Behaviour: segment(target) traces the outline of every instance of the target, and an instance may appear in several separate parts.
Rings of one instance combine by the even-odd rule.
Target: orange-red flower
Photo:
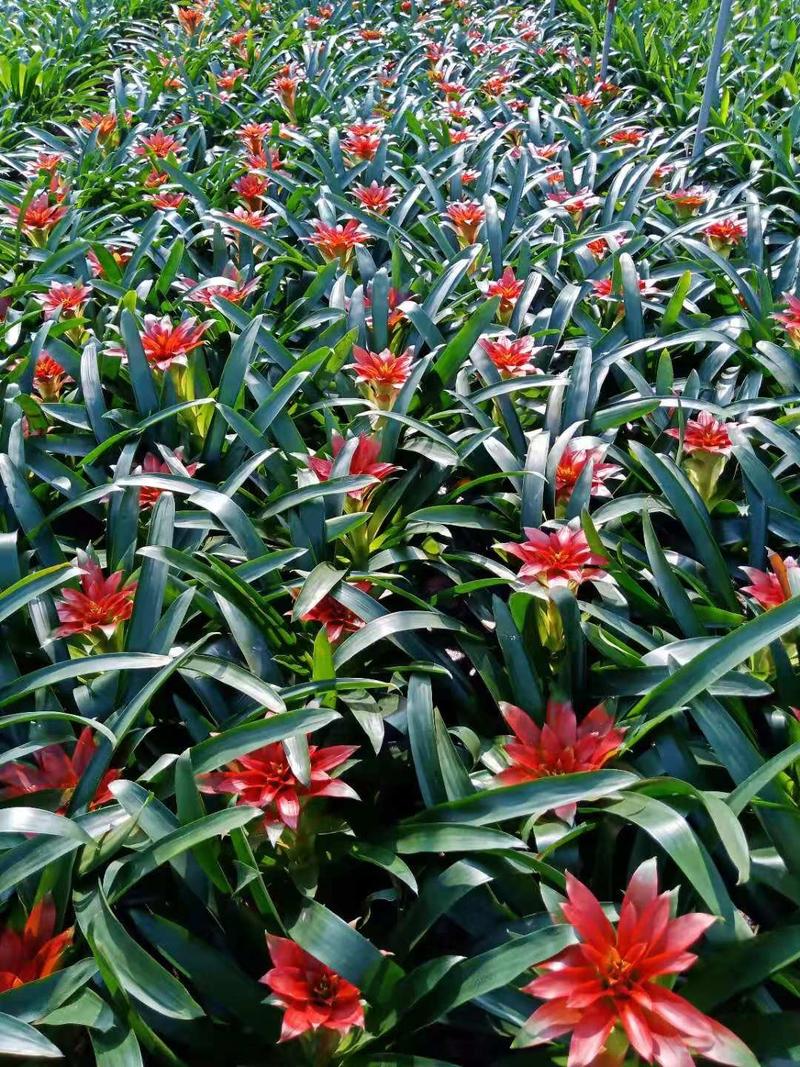
[[[411,372],[414,351],[410,348],[399,354],[392,353],[388,348],[378,353],[372,352],[354,344],[353,349],[354,363],[345,368],[356,370],[356,381],[366,385],[368,393],[374,400],[377,406],[384,409],[390,408],[397,393],[408,378]]]
[[[349,472],[349,476],[368,475],[381,481],[400,468],[394,465],[379,461],[381,442],[379,438],[360,433],[356,448],[351,458]],[[334,434],[332,440],[333,459],[313,456],[308,456],[308,465],[321,482],[329,480],[334,462],[344,446],[345,441],[339,434]],[[361,500],[374,486],[368,486],[361,489],[350,490],[347,495],[355,500]]]
[[[535,582],[545,586],[566,586],[577,588],[583,581],[606,578],[603,567],[608,563],[607,558],[594,553],[591,549],[583,531],[567,524],[560,524],[554,531],[525,527],[527,541],[520,543],[511,542],[497,545],[500,549],[522,560],[523,564],[518,574],[519,579],[527,583]]]
[[[542,373],[531,360],[540,351],[542,347],[537,347],[533,338],[528,336],[513,339],[505,336],[494,338],[481,338],[479,344],[504,379]]]
[[[617,727],[603,705],[596,706],[579,723],[570,701],[548,700],[545,722],[541,728],[519,707],[505,702],[500,704],[501,713],[517,739],[503,746],[511,765],[499,772],[495,779],[496,785],[514,785],[544,777],[599,770],[618,753],[626,730]],[[555,809],[557,815],[569,821],[574,818],[576,805],[572,803]]]
[[[114,260],[118,267],[122,267],[130,260],[132,253],[129,249],[120,246],[110,245],[106,250]],[[87,259],[92,275],[96,277],[104,277],[104,268],[93,248],[87,252]]]
[[[252,173],[248,173],[237,179],[233,184],[232,188],[246,203],[251,210],[258,210],[262,198],[266,195],[269,185],[269,179],[264,176]]]
[[[158,210],[178,210],[185,200],[184,194],[176,191],[166,191],[155,194],[150,198],[150,203]]]
[[[597,205],[601,202],[600,198],[587,189],[582,189],[572,193],[565,191],[549,193],[545,199],[547,205],[553,207],[560,207],[567,212],[575,219],[579,219],[588,209]]]
[[[169,475],[174,473],[168,464],[152,453],[148,452],[145,456],[141,465],[132,472],[136,474],[160,474]],[[140,485],[138,489],[139,493],[139,507],[143,510],[152,508],[165,490],[152,486]],[[199,469],[200,463],[184,464],[186,474],[190,477]],[[177,448],[174,454],[176,459],[183,464],[183,449]]]
[[[600,104],[600,100],[597,95],[590,93],[584,93],[580,94],[566,94],[565,101],[575,107],[579,107],[585,112],[592,110]]]
[[[121,623],[131,617],[137,583],[132,581],[122,586],[123,572],[118,570],[105,579],[99,565],[91,559],[86,558],[79,562],[82,574],[80,591],[65,586],[61,591],[61,599],[56,602],[56,611],[61,624],[56,630],[54,636],[61,638],[98,631],[109,639]]]
[[[726,424],[718,421],[710,412],[703,410],[698,415],[697,419],[688,419],[683,431],[676,427],[667,429],[666,433],[676,439],[683,438],[683,447],[685,452],[689,454],[700,451],[730,457],[732,444]]]
[[[293,121],[295,116],[296,94],[298,83],[298,79],[290,75],[280,75],[273,80],[271,87],[273,91],[278,97]]]
[[[557,499],[561,501],[569,498],[579,478],[588,464],[592,464],[591,484],[590,493],[594,496],[607,497],[612,494],[605,484],[606,480],[615,476],[622,472],[619,465],[603,462],[603,448],[583,449],[569,447],[563,453],[556,469],[556,489]]]
[[[52,175],[58,168],[65,157],[60,153],[54,153],[40,152],[34,160],[30,162],[26,168],[26,173],[35,177],[43,171]]]
[[[91,287],[82,283],[61,283],[53,282],[46,294],[37,294],[36,298],[43,308],[45,318],[54,318],[60,313],[62,317],[80,316],[83,311],[83,307],[91,292]]]
[[[484,208],[476,201],[458,201],[448,204],[446,211],[447,217],[446,222],[453,227],[461,247],[466,247],[476,242],[478,233],[483,223],[485,216]]]
[[[618,130],[611,134],[606,143],[611,145],[624,147],[631,146],[637,146],[641,143],[645,136],[645,131],[639,128],[625,128]]]
[[[212,307],[214,298],[222,298],[236,304],[243,302],[258,285],[258,277],[246,282],[240,270],[229,264],[224,270],[220,280],[203,283],[198,283],[189,278],[183,278],[182,282],[192,290],[187,296],[187,300]]]
[[[56,971],[73,938],[73,928],[68,929],[54,936],[56,921],[56,909],[51,897],[44,897],[31,909],[22,931],[18,932],[6,925],[0,934],[0,992],[5,992],[36,980],[47,977]]]
[[[78,737],[71,758],[60,744],[47,745],[33,753],[35,767],[19,761],[0,767],[0,782],[3,786],[0,795],[4,799],[16,798],[45,791],[53,791],[59,794],[59,814],[65,811],[75,790],[86,771],[97,747],[91,727],[86,727]],[[121,770],[109,769],[104,773],[89,807],[94,808],[113,799],[108,787],[114,781],[121,777]]]
[[[251,805],[263,810],[265,826],[281,825],[297,830],[303,801],[316,796],[357,799],[357,795],[349,785],[328,773],[348,760],[357,750],[357,746],[334,746],[326,748],[309,747],[311,766],[310,784],[306,786],[299,781],[292,770],[282,744],[274,743],[262,747],[236,760],[225,769],[201,775],[199,781],[200,790],[205,793],[235,795],[237,804]]]
[[[43,351],[38,358],[34,371],[33,382],[33,387],[42,399],[47,402],[53,402],[58,400],[65,385],[74,379],[66,372],[62,365]]]
[[[313,224],[313,232],[306,240],[315,246],[326,261],[338,259],[342,267],[346,267],[352,258],[353,250],[357,247],[368,243],[370,236],[364,227],[354,219],[349,219],[345,224],[330,225],[321,220],[315,220]]]
[[[357,160],[370,161],[374,159],[381,144],[381,136],[377,134],[364,134],[358,135],[351,132],[342,142],[341,146],[345,153]]]
[[[311,609],[300,617],[302,622],[317,622],[324,625],[329,641],[333,644],[337,642],[346,634],[355,632],[365,625],[364,621],[338,601],[333,595],[329,594],[324,597]],[[365,592],[371,590],[371,582],[361,581],[353,583],[355,587]]]
[[[359,989],[288,939],[267,934],[267,942],[273,966],[260,980],[271,989],[277,1002],[284,1010],[280,1042],[320,1029],[342,1034],[364,1026],[364,1013]]]
[[[703,229],[703,233],[712,249],[722,254],[729,254],[731,249],[743,240],[746,235],[746,226],[733,217],[712,223]]]
[[[500,302],[498,311],[501,321],[508,322],[513,312],[515,304],[524,287],[524,281],[516,279],[512,266],[507,266],[499,279],[494,280],[485,285],[484,292],[487,298],[500,297]]]
[[[171,135],[158,131],[148,135],[141,135],[134,150],[134,156],[147,157],[152,153],[158,158],[165,159],[171,154],[177,155],[183,150],[183,146],[179,140]]]
[[[212,324],[208,322],[198,323],[195,318],[189,317],[175,326],[167,314],[160,319],[154,315],[145,315],[144,320],[144,328],[140,335],[141,342],[148,362],[158,370],[166,371],[174,364],[186,364],[188,353],[203,345],[203,335]]]
[[[597,298],[608,300],[618,300],[622,299],[622,295],[613,291],[613,280],[610,275],[609,277],[599,280],[592,281],[592,295]],[[642,296],[648,298],[656,297],[662,295],[656,284],[648,279],[638,279],[638,285],[639,291]]]
[[[615,929],[594,894],[571,873],[567,873],[567,902],[561,906],[564,917],[581,940],[538,967],[543,972],[523,990],[545,1001],[526,1022],[518,1043],[534,1047],[571,1033],[568,1067],[590,1067],[597,1064],[613,1032],[623,1047],[627,1041],[644,1061],[667,1067],[690,1067],[695,1055],[732,1066],[752,1062],[752,1056],[737,1036],[667,987],[662,980],[689,970],[698,958],[687,950],[716,921],[713,916],[695,912],[671,919],[672,894],[659,892],[656,860],[644,862],[631,877]]]
[[[396,199],[396,191],[388,186],[381,186],[374,180],[369,186],[356,185],[353,190],[353,194],[364,208],[380,215],[385,215]]]
[[[708,201],[708,194],[701,186],[694,186],[687,188],[681,188],[666,193],[665,198],[675,205],[678,216],[687,217],[694,215]]]
[[[271,125],[267,123],[252,123],[242,126],[237,130],[236,135],[252,153],[257,153],[261,151],[264,138],[268,137],[271,131]]]
[[[202,7],[198,6],[190,6],[188,7],[177,7],[176,14],[179,22],[184,31],[191,36],[196,33],[205,18],[205,13]]]
[[[263,230],[268,226],[273,216],[267,214],[262,210],[252,210],[241,206],[236,208],[230,213],[226,213],[226,217],[235,222],[238,222],[257,230]],[[238,231],[233,230],[233,228],[223,224],[225,229],[238,235]]]
[[[742,592],[750,594],[764,609],[775,608],[795,595],[790,582],[788,572],[796,569],[800,564],[792,557],[782,558],[773,552],[769,557],[772,570],[767,571],[745,566],[741,567],[752,583],[742,587]]]
[[[59,204],[51,205],[49,197],[47,192],[41,192],[32,198],[25,210],[20,224],[21,207],[11,205],[7,208],[12,222],[17,225],[34,240],[40,237],[46,237],[59,221],[64,218],[67,213],[67,207]]]
[[[800,349],[800,298],[786,292],[783,297],[786,301],[786,308],[783,312],[775,313],[772,317],[782,325],[791,344]]]
[[[116,132],[117,126],[117,116],[113,113],[104,114],[96,112],[89,115],[79,118],[79,125],[86,131],[90,133],[97,130],[97,141],[103,142]]]

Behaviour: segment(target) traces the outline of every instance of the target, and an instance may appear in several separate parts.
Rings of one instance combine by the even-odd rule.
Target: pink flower
[[[379,461],[381,442],[379,438],[360,433],[357,446],[351,458],[349,476],[368,475],[381,481],[400,468],[391,464]],[[308,465],[321,482],[329,480],[334,462],[346,443],[340,435],[334,433],[332,441],[333,460],[322,457],[308,456]],[[375,487],[368,486],[361,489],[350,490],[347,495],[356,500],[360,500]]]
[[[167,370],[174,364],[185,364],[188,353],[202,345],[203,335],[212,324],[207,322],[199,324],[195,318],[187,318],[175,326],[166,314],[161,319],[153,315],[146,315],[144,319],[144,329],[140,336],[146,358],[151,365],[162,372]]]
[[[614,720],[601,704],[592,709],[579,724],[571,703],[548,700],[545,723],[541,728],[519,707],[503,702],[500,706],[502,714],[517,739],[506,744],[503,751],[512,763],[495,777],[495,785],[514,785],[550,776],[598,770],[616,755],[622,743],[625,730],[615,726]],[[569,822],[574,818],[576,805],[572,803],[555,809],[557,815]]]
[[[357,185],[352,192],[363,208],[383,216],[396,200],[396,191],[388,186],[381,186],[374,180],[369,186]]]
[[[790,343],[795,347],[800,348],[800,298],[787,293],[783,295],[786,302],[786,309],[784,312],[776,313],[771,317],[783,325]]]
[[[320,622],[325,628],[329,640],[333,645],[340,640],[345,634],[355,632],[365,625],[364,621],[338,601],[333,595],[328,594],[319,601],[312,609],[301,616],[301,622]],[[355,587],[365,592],[371,590],[371,583],[366,581],[352,583]]]
[[[37,294],[36,298],[42,306],[45,318],[55,318],[60,312],[63,317],[81,316],[85,302],[91,294],[91,287],[81,283],[60,283],[52,282],[47,293],[43,294]]]
[[[350,219],[343,225],[330,225],[318,219],[313,223],[314,231],[306,240],[317,247],[323,257],[327,261],[338,259],[343,268],[347,266],[352,258],[353,250],[357,247],[369,242],[370,236],[364,227],[354,219]]]
[[[145,456],[141,466],[133,470],[134,474],[159,474],[172,475],[173,471],[166,462],[161,461],[156,455],[148,452]],[[152,508],[165,490],[152,486],[138,486],[139,493],[139,506],[142,511]],[[200,463],[184,464],[186,473],[190,477],[199,469]],[[174,453],[177,460],[182,463],[183,459],[182,448],[177,448]]]
[[[591,496],[609,497],[611,493],[605,484],[606,480],[621,473],[621,467],[615,464],[603,462],[603,449],[578,449],[569,447],[562,455],[556,469],[556,487],[557,497],[561,500],[569,498],[580,476],[587,465],[592,462]]]
[[[147,157],[152,153],[159,158],[165,158],[172,154],[177,155],[183,150],[183,146],[178,139],[169,134],[158,131],[148,135],[141,136],[133,154],[140,157]]]
[[[399,355],[393,353],[387,348],[379,353],[371,352],[354,344],[353,348],[354,362],[345,368],[356,370],[356,381],[367,386],[368,392],[378,406],[385,409],[391,406],[398,392],[410,375],[413,361],[413,349],[409,348]]]
[[[487,298],[500,297],[499,313],[502,321],[508,321],[513,312],[515,304],[523,289],[525,284],[523,280],[517,280],[512,267],[508,266],[504,269],[501,278],[490,282],[484,286],[484,291]]]
[[[748,593],[765,609],[777,607],[795,595],[788,577],[788,572],[797,568],[800,564],[792,557],[783,558],[772,552],[769,557],[773,572],[760,570],[756,568],[744,566],[740,568],[750,579],[751,584],[742,587],[742,592]]]
[[[560,524],[554,532],[526,527],[525,532],[528,540],[520,544],[514,542],[499,544],[498,548],[522,560],[523,564],[518,574],[519,579],[526,583],[536,582],[544,586],[566,586],[576,589],[583,581],[606,578],[602,570],[608,562],[607,558],[593,553],[583,531],[566,524]]]
[[[667,434],[676,439],[683,437],[683,443],[684,451],[689,454],[700,451],[730,457],[732,444],[726,424],[720,422],[709,412],[704,410],[700,412],[697,419],[688,419],[682,434],[680,428],[670,428],[666,430]]]
[[[750,1055],[738,1037],[663,984],[663,979],[688,971],[698,958],[687,950],[715,921],[715,917],[697,912],[671,919],[672,894],[659,892],[656,860],[648,860],[635,871],[625,892],[616,929],[610,922],[594,894],[568,871],[567,876],[567,901],[560,910],[581,940],[538,967],[543,973],[524,988],[525,992],[545,1001],[528,1020],[523,1029],[524,1045],[537,1046],[571,1033],[568,1067],[590,1067],[610,1060],[601,1058],[613,1031],[630,1044],[643,1061],[666,1067],[690,1067],[695,1055],[726,1064],[737,1065]]]

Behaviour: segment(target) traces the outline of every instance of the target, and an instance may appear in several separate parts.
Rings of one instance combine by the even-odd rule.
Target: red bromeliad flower
[[[97,130],[97,140],[102,143],[117,131],[117,116],[113,113],[104,114],[96,112],[78,119],[79,124],[86,132],[91,133]]]
[[[240,79],[245,79],[248,73],[247,68],[233,68],[233,69],[216,77],[216,83],[219,90],[226,91],[233,90]]]
[[[226,213],[226,217],[235,222],[241,223],[257,230],[262,230],[266,228],[274,216],[266,214],[263,210],[251,210],[241,206],[236,208],[230,213]],[[223,224],[227,232],[232,233],[237,236],[239,232],[231,227]]]
[[[61,959],[71,944],[73,936],[73,928],[68,929],[54,936],[56,920],[56,909],[51,897],[45,897],[32,907],[21,933],[6,925],[0,934],[0,992],[5,992],[51,975],[58,969]]]
[[[618,130],[611,134],[605,143],[610,145],[622,147],[637,146],[641,143],[645,136],[645,131],[639,128],[627,128]]]
[[[251,210],[257,210],[269,187],[269,178],[251,172],[240,177],[233,183],[232,188],[246,203]]]
[[[565,192],[552,192],[544,199],[547,205],[553,207],[560,207],[577,220],[586,211],[600,203],[601,199],[588,189],[582,189],[573,193]]]
[[[179,192],[165,191],[154,195],[150,198],[150,202],[156,210],[178,210],[185,200],[185,195]]]
[[[674,170],[673,164],[664,164],[655,168],[648,184],[657,189],[661,187],[666,179]]]
[[[310,784],[306,787],[296,777],[290,766],[281,742],[261,747],[238,759],[221,771],[210,772],[200,776],[199,785],[202,792],[212,794],[230,794],[236,796],[236,804],[251,805],[263,810],[265,826],[283,825],[296,830],[298,826],[302,801],[317,796],[358,799],[357,795],[350,786],[327,773],[349,760],[358,746],[334,746],[326,748],[309,747],[311,766]]]
[[[356,448],[351,458],[349,476],[368,475],[381,481],[397,470],[397,466],[379,461],[381,442],[379,438],[360,433]],[[313,456],[308,456],[308,465],[321,482],[329,480],[334,462],[344,446],[345,441],[339,434],[334,434],[332,440],[333,459]],[[350,490],[347,495],[355,500],[362,500],[375,486],[367,486],[361,489]]]
[[[306,240],[318,248],[323,258],[327,261],[338,259],[342,267],[346,268],[352,258],[353,250],[357,247],[368,243],[371,238],[365,228],[356,219],[350,219],[343,225],[330,225],[318,219],[313,223],[314,231]]]
[[[396,395],[408,378],[411,372],[414,350],[410,348],[399,354],[392,353],[388,348],[379,353],[371,352],[354,344],[353,353],[355,362],[344,368],[356,370],[356,381],[366,385],[368,393],[372,396],[377,406],[383,409],[391,407]]]
[[[678,215],[682,217],[689,217],[695,214],[706,203],[709,194],[700,186],[694,186],[687,188],[680,188],[667,193],[665,198],[675,205]]]
[[[381,143],[381,136],[377,134],[365,134],[357,135],[352,132],[343,140],[341,146],[345,153],[358,160],[369,161],[374,160]]]
[[[683,438],[683,445],[684,451],[690,454],[698,451],[711,453],[727,457],[731,455],[732,444],[726,424],[718,421],[710,412],[704,410],[699,413],[697,419],[688,419],[683,432],[678,428],[672,428],[665,430],[668,435],[677,439]]]
[[[252,153],[258,153],[262,150],[263,140],[270,135],[272,128],[270,124],[264,123],[251,123],[243,126],[237,130],[236,135]]]
[[[375,180],[368,186],[356,185],[352,193],[364,208],[380,215],[384,215],[394,203],[397,195],[396,191],[388,186],[381,186]]]
[[[619,465],[603,462],[603,448],[589,449],[568,448],[562,455],[556,469],[556,492],[559,502],[569,498],[579,478],[588,464],[592,464],[591,486],[590,491],[592,496],[608,497],[612,494],[605,484],[606,480],[621,473],[622,469]]]
[[[592,93],[583,93],[581,94],[567,94],[564,99],[568,103],[574,107],[579,107],[586,113],[598,106],[601,102],[598,96]]]
[[[17,225],[33,239],[45,238],[56,225],[67,213],[67,207],[57,204],[51,205],[48,193],[44,191],[33,197],[25,210],[20,223],[21,208],[11,205],[7,208],[13,225]]]
[[[196,319],[190,317],[175,326],[166,314],[160,319],[153,315],[145,315],[144,320],[144,328],[140,336],[145,355],[150,365],[161,371],[166,371],[174,364],[186,364],[188,353],[203,345],[203,335],[212,325],[208,322],[198,323]]]
[[[513,268],[507,265],[499,279],[492,281],[485,285],[484,292],[487,298],[500,297],[500,302],[498,313],[502,322],[507,322],[511,317],[515,304],[523,289],[525,284],[523,280],[517,280]]]
[[[283,74],[275,78],[272,83],[271,87],[273,91],[278,97],[288,113],[290,118],[294,121],[295,115],[296,94],[298,83],[298,79],[288,74]]]
[[[606,237],[599,237],[587,243],[586,247],[595,258],[599,260],[605,257],[611,250],[609,243]],[[619,246],[625,240],[625,235],[621,233],[616,233],[607,235],[615,242],[615,246]]]
[[[61,744],[48,745],[36,751],[33,755],[36,767],[17,761],[0,768],[0,782],[4,787],[0,792],[3,799],[15,798],[46,791],[54,791],[60,793],[58,813],[65,812],[75,790],[86,771],[97,747],[91,728],[87,726],[80,734],[73,751],[72,757],[68,756]],[[121,770],[108,769],[103,776],[89,807],[93,809],[113,799],[108,785],[121,777]]]
[[[118,267],[122,268],[131,258],[132,252],[129,250],[120,246],[109,245],[106,250],[112,258]],[[87,261],[93,277],[104,277],[105,269],[101,263],[99,258],[92,248],[87,253]]]
[[[147,157],[152,153],[158,158],[165,159],[171,154],[178,155],[183,150],[183,146],[179,140],[171,135],[158,131],[151,134],[140,137],[137,145],[134,150],[134,156]]]
[[[765,609],[777,607],[795,595],[790,581],[788,572],[796,569],[800,564],[794,557],[783,558],[772,552],[769,559],[773,572],[745,566],[741,568],[750,580],[751,584],[742,587],[742,592],[748,593]]]
[[[175,473],[168,464],[152,453],[148,452],[145,456],[141,465],[132,472],[138,475],[157,474],[170,475]],[[152,486],[143,486],[138,486],[139,498],[139,507],[143,510],[152,508],[165,490]],[[183,466],[187,476],[192,477],[199,468],[200,464],[196,463],[183,464],[183,448],[177,448],[174,453],[175,457]]]
[[[242,273],[235,267],[228,265],[224,270],[220,280],[203,283],[199,284],[190,278],[181,279],[182,283],[188,287],[190,291],[187,295],[186,299],[192,302],[199,303],[207,307],[212,307],[214,298],[222,298],[236,304],[242,303],[259,284],[258,278],[245,282]]]
[[[56,602],[56,609],[61,625],[56,630],[54,636],[59,638],[92,633],[99,630],[107,639],[113,635],[120,623],[130,618],[133,610],[133,600],[137,585],[135,581],[122,586],[123,571],[118,571],[105,578],[99,565],[91,559],[86,558],[79,562],[82,574],[80,591],[67,587],[61,589],[61,600]]]
[[[146,176],[143,182],[144,189],[157,189],[167,184],[170,176],[155,169],[151,169]]]
[[[47,402],[53,402],[58,400],[65,385],[73,381],[73,379],[58,362],[43,351],[38,358],[34,372],[33,381],[33,386],[43,400]]]
[[[180,24],[184,31],[191,36],[196,33],[205,18],[205,12],[201,6],[192,6],[188,7],[177,7],[176,14]]]
[[[505,336],[494,338],[481,338],[479,342],[481,347],[504,379],[519,377],[542,373],[531,360],[541,350],[541,346],[537,347],[532,337],[512,338]]]
[[[518,574],[519,579],[526,583],[536,582],[544,586],[566,586],[575,589],[584,581],[595,579],[600,580],[606,577],[602,569],[608,562],[607,558],[593,553],[583,531],[563,523],[553,532],[529,527],[525,527],[526,542],[500,544],[496,547],[522,560],[523,565]]]
[[[285,1009],[280,1040],[285,1041],[321,1029],[344,1035],[354,1028],[364,1028],[364,1011],[360,998],[360,990],[288,939],[267,935],[267,942],[273,966],[260,980],[271,989],[279,1005]]]
[[[328,594],[319,601],[312,609],[301,616],[301,622],[317,622],[324,625],[330,643],[335,644],[346,634],[355,632],[365,625],[364,621],[338,601],[334,596]],[[371,582],[361,581],[353,583],[355,587],[365,592],[371,589]]]
[[[786,301],[786,310],[771,316],[782,325],[791,344],[800,349],[800,298],[786,292],[783,297]]]
[[[614,301],[622,299],[622,295],[613,291],[613,278],[609,277],[591,282],[592,288],[592,295],[597,298]],[[639,291],[642,296],[648,298],[656,297],[661,295],[661,291],[658,289],[656,284],[647,279],[638,279],[638,285]]]
[[[63,317],[81,316],[84,304],[91,292],[91,287],[82,283],[59,283],[53,282],[46,294],[37,294],[36,298],[42,306],[45,318],[55,318],[60,312]]]
[[[500,706],[501,713],[517,739],[506,744],[504,750],[511,763],[496,776],[494,785],[514,785],[545,777],[599,770],[616,755],[622,743],[625,731],[617,726],[602,704],[593,708],[579,724],[571,703],[548,700],[545,723],[541,728],[519,707],[503,702]],[[555,809],[556,815],[568,821],[573,821],[577,804],[571,803]]]
[[[446,221],[455,231],[459,243],[463,248],[476,243],[478,233],[483,223],[485,216],[485,209],[476,201],[458,201],[448,204],[446,211],[447,217]]]
[[[703,233],[712,249],[723,255],[729,255],[732,248],[743,240],[746,235],[746,227],[738,220],[734,218],[729,218],[711,224],[703,229]]]
[[[611,924],[594,894],[568,871],[567,876],[567,902],[561,906],[564,917],[581,940],[538,967],[543,973],[523,989],[546,1002],[526,1022],[520,1044],[539,1045],[572,1033],[567,1067],[587,1067],[612,1060],[601,1056],[613,1032],[624,1048],[628,1042],[644,1061],[667,1067],[691,1067],[694,1054],[724,1064],[739,1065],[752,1062],[752,1055],[733,1033],[707,1016],[659,980],[689,970],[698,958],[686,950],[716,921],[714,916],[694,912],[671,919],[672,894],[659,892],[656,860],[644,862],[632,876],[625,894],[616,928]],[[613,1062],[622,1063],[624,1052]]]

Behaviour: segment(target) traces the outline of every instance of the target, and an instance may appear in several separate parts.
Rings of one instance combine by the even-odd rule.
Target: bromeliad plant
[[[568,1063],[567,1067],[790,1063],[798,1042],[800,662],[798,436],[800,301],[793,21],[761,2],[736,6],[702,151],[692,152],[713,11],[623,0],[600,52],[606,4],[524,8],[382,0],[367,4],[89,2],[65,14],[59,0],[13,3],[0,40],[0,524],[0,1057],[108,1067],[288,1064],[405,1067]]]

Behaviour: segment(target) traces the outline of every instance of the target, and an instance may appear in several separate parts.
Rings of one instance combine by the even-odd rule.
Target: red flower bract
[[[91,293],[91,287],[81,283],[60,283],[52,282],[47,293],[37,295],[37,299],[41,304],[46,318],[52,318],[60,313],[64,317],[82,314],[84,304]]]
[[[680,428],[674,427],[666,430],[667,434],[677,439],[683,438],[683,450],[689,454],[699,451],[726,456],[730,456],[732,445],[729,433],[725,424],[720,422],[709,412],[704,410],[699,413],[697,419],[688,419],[682,434]]]
[[[354,219],[350,219],[343,225],[330,225],[318,219],[313,223],[314,231],[306,240],[317,247],[324,259],[329,260],[338,259],[344,267],[351,257],[354,248],[368,243],[370,237],[365,228]]]
[[[786,302],[786,311],[775,313],[772,317],[783,326],[790,342],[796,347],[800,348],[800,298],[786,292],[784,295]]]
[[[603,449],[588,449],[568,448],[562,455],[556,469],[556,492],[559,499],[569,498],[580,476],[588,464],[592,464],[591,486],[590,491],[593,496],[609,497],[611,493],[605,484],[606,480],[620,473],[621,469],[619,465],[603,462]]]
[[[533,358],[542,348],[536,346],[533,338],[529,337],[512,338],[505,336],[493,338],[481,338],[479,344],[504,379],[542,373],[532,362]]]
[[[392,353],[388,348],[378,353],[369,351],[354,344],[353,349],[354,363],[346,367],[356,371],[356,381],[366,385],[378,406],[385,407],[390,404],[398,391],[407,380],[411,372],[413,357],[413,349],[407,349],[399,354]]]
[[[601,569],[609,561],[604,557],[593,553],[582,530],[563,524],[552,532],[546,530],[526,527],[525,532],[528,540],[520,544],[512,542],[496,546],[523,561],[518,577],[524,582],[537,582],[545,586],[566,585],[575,588],[585,580],[605,578],[605,573]]]
[[[54,936],[56,920],[56,908],[51,898],[45,897],[31,908],[23,929],[19,932],[6,925],[0,933],[0,992],[5,992],[36,980],[47,977],[58,969],[62,957],[71,944],[73,936],[72,927]]]
[[[19,797],[46,791],[56,791],[60,794],[58,812],[63,813],[66,809],[74,791],[87,769],[97,747],[91,728],[86,726],[76,742],[71,758],[60,744],[48,745],[36,751],[33,756],[36,766],[17,761],[0,768],[0,782],[3,786],[0,795],[3,799]],[[110,769],[105,771],[89,807],[94,808],[113,799],[108,787],[114,781],[121,777],[121,770]]]
[[[67,637],[99,631],[107,638],[111,637],[120,623],[130,618],[137,584],[132,582],[122,585],[123,571],[118,571],[105,578],[99,565],[90,559],[81,562],[81,591],[65,587],[61,592],[61,600],[56,602],[56,610],[61,624],[55,631],[55,637]]]
[[[351,458],[349,470],[349,476],[368,475],[380,481],[384,479],[399,468],[394,465],[379,461],[381,442],[379,438],[361,434],[358,438],[358,443]],[[344,446],[345,441],[339,434],[334,434],[332,441],[333,460],[322,457],[309,456],[308,465],[320,481],[327,481],[330,477],[334,462]],[[361,489],[349,490],[348,496],[359,501],[374,487],[368,486]]]
[[[504,718],[517,739],[505,745],[505,752],[512,764],[496,776],[495,785],[512,785],[545,777],[601,769],[617,752],[623,740],[625,729],[615,727],[614,719],[606,712],[603,705],[595,706],[579,724],[571,703],[549,700],[547,704],[545,724],[540,728],[520,707],[502,702],[500,706]],[[572,803],[554,809],[560,817],[572,820],[577,805]]]
[[[200,790],[206,793],[235,795],[237,804],[253,805],[264,811],[266,825],[282,824],[292,829],[298,829],[302,800],[318,796],[358,799],[357,795],[347,783],[332,777],[328,772],[338,767],[357,751],[357,746],[334,746],[326,748],[309,747],[311,778],[308,786],[302,784],[291,769],[283,747],[279,742],[258,749],[238,759],[224,770],[203,774],[199,780]]]
[[[657,862],[649,859],[636,870],[627,887],[616,928],[610,922],[592,891],[567,872],[567,903],[561,905],[564,917],[581,940],[540,966],[542,973],[523,990],[546,1001],[524,1025],[522,1045],[539,1045],[571,1033],[568,1067],[590,1067],[596,1063],[615,1028],[645,1062],[668,1067],[691,1067],[693,1054],[724,1064],[736,1065],[753,1061],[747,1049],[734,1034],[659,982],[662,977],[684,973],[698,958],[686,950],[714,923],[715,917],[697,912],[671,919],[671,894],[658,892]]]
[[[43,400],[47,402],[58,401],[65,384],[73,381],[72,377],[66,372],[63,366],[43,351],[37,361],[33,378],[33,386]]]
[[[148,362],[157,369],[163,371],[168,370],[173,363],[186,363],[187,354],[203,344],[203,335],[212,323],[199,323],[193,318],[188,318],[175,326],[167,315],[160,319],[153,315],[146,315],[144,319],[144,328],[141,334],[141,342]]]
[[[750,579],[751,584],[742,587],[742,592],[750,594],[759,605],[766,609],[777,607],[795,595],[790,582],[788,572],[797,569],[800,563],[792,557],[782,558],[773,552],[769,557],[772,571],[765,571],[752,567],[744,566],[740,568]]]
[[[285,1041],[310,1031],[322,1029],[344,1034],[355,1028],[364,1027],[364,1012],[358,988],[306,952],[291,940],[267,934],[267,942],[273,966],[260,980],[271,989],[278,1003],[285,1009],[280,1040]]]

